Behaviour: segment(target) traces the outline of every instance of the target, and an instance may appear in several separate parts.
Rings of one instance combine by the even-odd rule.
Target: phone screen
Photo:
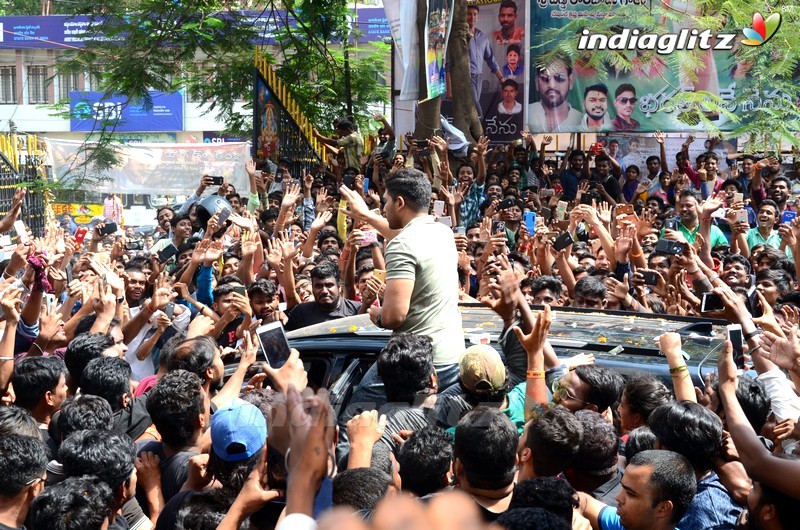
[[[228,208],[224,208],[220,211],[218,219],[218,224],[221,226],[226,222],[231,214],[231,210]]]
[[[170,244],[158,252],[158,257],[160,264],[165,262],[175,255],[178,251],[174,244],[170,243]]]
[[[79,244],[81,244],[84,240],[87,233],[87,229],[84,227],[79,227],[76,231],[74,235],[75,241]]]
[[[256,328],[256,333],[260,344],[270,366],[277,369],[284,365],[291,353],[290,347],[281,322],[272,322]]]
[[[717,294],[709,292],[704,292],[701,302],[701,312],[712,312],[721,311],[725,308],[723,303],[721,299]]]
[[[744,368],[744,360],[743,339],[741,325],[737,324],[732,324],[727,326],[728,338],[731,342],[733,347],[733,357],[737,368],[742,369]]]
[[[574,241],[572,236],[569,232],[565,232],[557,237],[553,244],[553,248],[558,251],[562,250],[566,248],[571,245]]]

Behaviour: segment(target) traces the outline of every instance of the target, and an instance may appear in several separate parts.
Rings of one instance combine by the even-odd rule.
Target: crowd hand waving
[[[718,210],[724,206],[724,192],[720,192],[713,197],[710,197],[704,201],[700,206],[699,214],[701,219],[709,218],[711,214]]]
[[[496,274],[496,278],[490,279],[489,288],[494,296],[486,296],[481,298],[481,302],[488,306],[505,320],[512,318],[519,302],[519,287],[516,275],[506,255],[502,254],[498,256],[496,261],[486,266],[489,272]]]
[[[614,297],[621,301],[625,300],[630,295],[630,287],[628,279],[628,274],[625,274],[622,282],[612,277],[607,277],[605,280],[605,285]]]
[[[281,204],[281,209],[294,209],[297,202],[301,195],[301,188],[299,184],[292,182],[286,186]]]
[[[312,232],[318,232],[323,229],[332,218],[332,212],[328,211],[324,211],[317,214],[314,220],[311,225],[310,230]]]
[[[223,254],[224,250],[224,246],[222,242],[218,240],[210,243],[207,247],[205,251],[204,258],[204,265],[208,267],[213,265],[213,263],[217,262]]]
[[[446,188],[447,184],[453,181],[453,177],[448,161],[444,158],[440,160],[438,168],[439,168],[439,178],[442,180],[443,184],[439,190]]]
[[[489,216],[485,216],[481,221],[480,228],[480,241],[484,242],[488,242],[491,236],[492,221]]]
[[[434,135],[429,139],[429,144],[433,146],[440,159],[447,159],[448,143],[444,138]]]
[[[277,239],[267,239],[265,259],[271,270],[280,271],[282,264],[282,252],[281,245]]]
[[[455,200],[455,196],[448,190],[446,185],[442,185],[438,192],[443,196],[446,203],[451,206],[455,206],[456,204]]]
[[[345,215],[354,219],[355,220],[368,220],[370,216],[370,210],[363,199],[359,194],[345,186],[340,186],[340,195],[348,202],[348,209],[339,208],[339,211]]]
[[[258,237],[254,232],[250,231],[246,231],[242,234],[241,247],[243,260],[245,258],[252,258],[256,253],[258,249],[260,241]]]
[[[564,361],[570,371],[571,371],[578,367],[583,366],[594,365],[595,361],[594,354],[580,353],[569,358]]]
[[[479,157],[485,157],[488,151],[489,147],[489,138],[486,136],[481,136],[478,141],[475,147],[475,151]]]
[[[792,371],[796,373],[800,373],[800,340],[798,337],[797,328],[792,328],[791,333],[788,334],[788,339],[770,331],[764,331],[762,338],[762,348],[755,351],[779,367],[783,369]]]
[[[278,239],[280,243],[280,248],[283,261],[284,260],[289,260],[293,259],[298,253],[300,247],[296,247],[293,241],[289,236],[288,232],[283,232],[279,233]]]
[[[783,305],[781,310],[783,317],[783,322],[781,322],[781,328],[787,337],[792,333],[792,329],[798,327],[800,318],[800,310],[790,305]]]
[[[667,296],[665,300],[667,307],[667,313],[680,316],[685,316],[687,312],[683,304],[682,296],[673,285],[669,285],[667,289]]]
[[[659,144],[663,144],[665,142],[666,134],[660,131],[656,131],[654,134],[654,138],[655,138],[657,143]]]
[[[167,273],[161,273],[158,277],[155,283],[152,297],[149,304],[149,308],[151,312],[155,312],[157,310],[163,310],[170,301],[177,297],[177,293],[173,291],[169,283],[169,279]]]
[[[211,239],[204,239],[199,241],[193,250],[191,256],[191,263],[196,267],[201,266],[204,262],[205,254],[211,243]]]
[[[772,307],[766,300],[760,291],[756,290],[755,293],[762,309],[762,315],[759,317],[753,318],[753,322],[764,329],[771,331],[779,335],[783,334],[781,327],[776,318]]]
[[[637,235],[640,239],[649,234],[656,234],[659,232],[652,226],[657,217],[657,213],[651,211],[643,212],[641,219],[634,213],[634,217],[636,221]]]
[[[513,329],[520,343],[529,355],[534,355],[539,356],[543,355],[544,345],[546,341],[548,332],[552,324],[552,313],[549,305],[545,305],[543,310],[538,316],[530,334],[526,334],[518,327],[514,327]]]
[[[5,289],[0,298],[0,307],[8,323],[13,324],[17,324],[19,321],[22,308],[22,288],[9,287]]]
[[[551,210],[557,207],[558,204],[561,199],[563,192],[557,192],[552,196],[551,196],[548,202],[548,206]]]

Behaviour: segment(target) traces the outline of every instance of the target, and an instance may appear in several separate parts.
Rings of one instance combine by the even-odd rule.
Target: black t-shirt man
[[[294,307],[288,315],[288,319],[285,329],[289,331],[316,324],[336,319],[355,315],[359,313],[361,307],[361,303],[340,297],[336,308],[332,311],[328,312],[324,311],[316,301],[301,303]]]

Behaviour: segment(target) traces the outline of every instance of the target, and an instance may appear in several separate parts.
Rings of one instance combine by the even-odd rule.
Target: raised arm
[[[753,430],[736,396],[738,381],[736,366],[733,359],[733,349],[730,341],[726,341],[723,351],[718,360],[719,396],[725,411],[726,423],[739,455],[741,462],[752,479],[766,485],[794,498],[800,498],[800,482],[795,479],[800,473],[800,461],[780,458],[772,455],[764,446],[758,436]]]
[[[661,170],[665,172],[669,172],[669,168],[666,155],[665,139],[666,135],[660,131],[656,131],[654,134],[655,139],[659,145]]]

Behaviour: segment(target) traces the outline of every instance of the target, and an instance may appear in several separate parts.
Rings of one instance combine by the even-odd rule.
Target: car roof
[[[658,357],[657,337],[665,332],[673,331],[682,334],[684,355],[694,363],[702,362],[710,354],[719,350],[725,338],[725,321],[706,318],[681,317],[643,313],[589,310],[559,307],[553,309],[553,323],[547,338],[552,346],[558,350],[578,353],[582,351],[602,353],[606,356],[630,355]],[[293,342],[323,339],[327,344],[337,339],[350,344],[362,337],[385,341],[390,337],[392,331],[376,327],[365,313],[306,327],[287,333],[287,338]],[[479,304],[460,305],[466,344],[477,344],[486,342],[496,346],[503,329],[503,321],[493,310]],[[538,314],[541,308],[534,306],[533,311]]]

